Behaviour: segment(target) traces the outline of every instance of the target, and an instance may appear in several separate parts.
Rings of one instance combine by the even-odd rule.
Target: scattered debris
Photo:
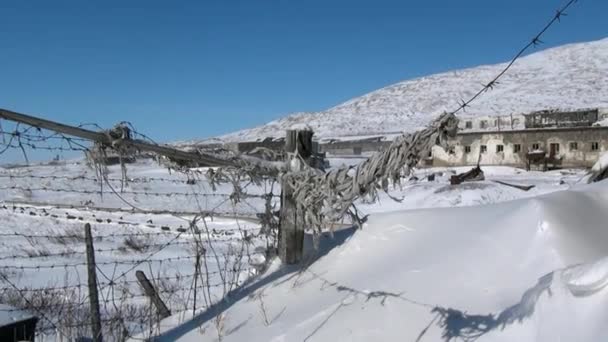
[[[524,191],[528,191],[536,186],[534,185],[520,185],[503,182],[504,181],[493,180],[493,182],[503,185],[513,187]]]
[[[476,167],[467,172],[464,173],[451,176],[450,180],[450,184],[453,185],[457,185],[463,183],[461,182],[470,181],[480,181],[485,180],[485,177],[483,172],[479,166],[476,166]]]
[[[608,153],[603,153],[594,165],[590,171],[588,175],[587,182],[588,183],[598,182],[608,178]]]

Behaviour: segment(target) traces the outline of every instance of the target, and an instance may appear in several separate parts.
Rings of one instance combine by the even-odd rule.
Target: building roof
[[[35,318],[35,316],[27,312],[28,311],[18,309],[9,305],[4,304],[0,304],[0,327],[9,325],[20,322],[26,321],[30,319]]]

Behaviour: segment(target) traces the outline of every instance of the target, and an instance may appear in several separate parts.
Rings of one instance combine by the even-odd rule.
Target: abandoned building
[[[495,165],[544,169],[566,167],[575,168],[592,166],[603,152],[608,151],[608,108],[602,109],[597,108],[566,111],[548,110],[524,114],[481,116],[470,117],[460,116],[458,133],[450,143],[451,148],[447,150],[437,146],[433,148],[429,156],[422,160],[420,166],[450,166]],[[390,145],[393,139],[401,134],[397,131],[383,134],[363,137],[356,136],[333,138],[325,138],[313,142],[314,155],[333,157],[365,157]],[[284,138],[275,139],[267,138],[256,141],[214,144],[238,154],[267,150],[281,153],[284,148]],[[213,146],[210,144],[203,144],[206,149]]]
[[[422,161],[421,166],[452,166],[485,165],[501,165],[528,168],[539,167],[543,169],[554,167],[590,167],[595,163],[601,153],[608,150],[608,111],[600,109],[586,109],[573,111],[542,111],[525,114],[502,116],[460,117],[458,134],[451,143],[451,148],[447,151],[435,146],[430,155]],[[363,155],[377,151],[391,143],[391,136],[376,136],[358,140],[352,139],[321,142],[320,150],[334,156],[344,156]]]
[[[608,149],[608,127],[600,125],[608,117],[608,113],[597,109],[573,111],[541,111],[516,116],[481,118],[461,118],[460,129],[449,150],[445,152],[442,148],[434,147],[428,163],[437,166],[490,165],[501,165],[530,168],[535,166],[543,169],[563,167],[590,167],[597,161],[600,154]]]

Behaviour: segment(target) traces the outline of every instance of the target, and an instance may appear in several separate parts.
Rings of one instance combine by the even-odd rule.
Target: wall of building
[[[320,144],[319,147],[320,152],[324,152],[330,155],[359,155],[368,153],[372,153],[378,151],[391,144],[391,141],[345,141],[341,142],[336,142],[324,144]]]
[[[224,145],[229,149],[235,152],[240,153],[244,153],[249,152],[253,150],[258,147],[265,148],[276,151],[280,151],[284,149],[285,143],[284,141],[261,141],[259,142],[243,142],[229,143]]]
[[[562,159],[562,167],[590,167],[595,163],[602,152],[608,151],[608,127],[582,127],[578,128],[544,129],[494,132],[481,132],[459,133],[453,142],[453,147],[451,151],[446,151],[439,147],[434,147],[432,152],[433,166],[452,166],[475,165],[480,157],[480,165],[503,165],[525,167],[527,159],[526,154],[534,149],[534,144],[538,144],[538,148],[548,154],[552,143],[559,144],[559,151],[555,156]],[[598,145],[598,150],[592,151],[592,145],[595,141]],[[576,143],[576,149],[570,149],[570,143]],[[480,153],[482,146],[486,146],[486,153]],[[519,145],[520,151],[515,152],[515,145]],[[502,145],[502,151],[498,151],[498,145]],[[466,152],[467,145],[471,150]]]

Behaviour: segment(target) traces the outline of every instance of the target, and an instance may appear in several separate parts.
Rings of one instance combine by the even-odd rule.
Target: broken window
[[[481,122],[480,120],[480,127],[481,129],[485,129],[487,126],[487,122],[486,120],[482,120]]]
[[[467,154],[471,152],[471,146],[465,146],[464,150]]]
[[[497,153],[505,151],[504,150],[504,145],[496,145],[496,151]]]
[[[578,150],[578,146],[577,142],[570,142],[569,145],[569,150],[572,151]]]
[[[465,124],[465,128],[467,129],[471,129],[472,127],[472,121],[466,121]]]
[[[532,150],[540,150],[540,144],[538,143],[533,143],[532,146]]]
[[[481,153],[486,153],[487,151],[487,146],[485,145],[481,145],[480,148]]]
[[[591,151],[598,151],[599,149],[599,143],[597,142],[592,142],[591,145]]]
[[[514,144],[513,148],[513,152],[515,153],[519,153],[521,150],[521,145],[519,144]]]

